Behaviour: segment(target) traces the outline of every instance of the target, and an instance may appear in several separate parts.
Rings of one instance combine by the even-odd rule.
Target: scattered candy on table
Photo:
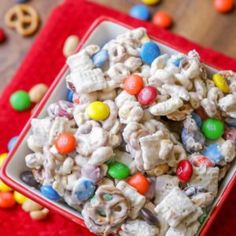
[[[42,83],[38,84],[37,84],[30,89],[29,92],[30,101],[33,103],[39,103],[42,99],[46,93],[48,89],[48,86]]]
[[[145,86],[139,93],[137,98],[138,98],[139,103],[144,106],[149,105],[150,105],[156,100],[157,96],[157,89],[153,86]]]
[[[211,140],[216,140],[220,138],[223,135],[224,131],[224,123],[221,121],[217,119],[213,118],[206,119],[208,120],[203,121],[202,127],[202,131],[206,138],[210,139]]]
[[[63,54],[66,58],[74,54],[75,53],[77,48],[79,44],[79,37],[76,35],[71,35],[65,40],[63,48]]]
[[[28,199],[22,204],[22,208],[24,211],[29,213],[31,218],[34,220],[42,220],[46,219],[49,213],[49,210],[46,208],[45,208],[37,203],[29,199]]]
[[[189,181],[192,175],[193,171],[192,165],[190,161],[188,160],[183,160],[179,162],[176,170],[176,176],[178,177],[180,181],[185,183]]]
[[[40,191],[43,196],[53,201],[59,201],[61,198],[59,194],[53,189],[51,185],[43,185],[40,187]]]
[[[15,92],[11,95],[10,99],[10,103],[13,109],[17,111],[23,111],[29,109],[31,105],[31,103],[29,95],[26,91],[22,90],[19,90]]]
[[[11,138],[8,143],[8,151],[11,151],[13,148],[16,142],[17,142],[18,136],[15,136]]]
[[[73,151],[75,151],[74,150],[76,146],[76,139],[72,133],[61,133],[58,137],[55,142],[55,145],[57,149],[60,154],[67,154]]]
[[[0,155],[0,169],[2,167],[4,160],[8,157],[8,153],[3,153],[1,154]]]
[[[127,181],[127,183],[137,190],[139,193],[143,194],[147,193],[150,184],[147,178],[141,173],[136,173],[136,174],[130,177]]]
[[[214,6],[217,12],[218,11],[220,13],[227,13],[232,11],[234,7],[234,0],[214,0]]]
[[[147,6],[140,4],[134,6],[130,9],[129,14],[129,15],[135,18],[146,21],[150,19],[151,18],[151,14],[150,10]]]
[[[29,199],[20,193],[16,191],[14,191],[13,196],[14,194],[14,198],[17,203],[21,205]]]
[[[114,161],[115,162],[111,162],[108,166],[108,175],[113,178],[115,179],[119,179],[119,180],[127,178],[130,174],[130,171],[128,166],[120,162]]]
[[[0,209],[3,208],[12,208],[15,204],[16,203],[12,192],[0,192]]]
[[[0,44],[4,42],[6,40],[6,36],[5,32],[3,28],[0,28]]]
[[[227,82],[222,75],[218,74],[214,74],[213,76],[213,80],[215,84],[221,91],[225,93],[229,93],[230,91],[229,87],[227,83]]]
[[[140,92],[144,85],[143,80],[143,78],[138,75],[134,74],[130,76],[125,80],[124,84],[124,88],[128,93],[132,95],[136,95]]]
[[[155,25],[166,29],[171,27],[173,22],[172,17],[167,13],[163,11],[159,11],[155,13],[152,19],[152,23]]]
[[[12,191],[12,188],[7,185],[1,180],[0,181],[0,192],[7,192]]]
[[[20,35],[25,37],[33,35],[38,29],[40,23],[40,19],[38,14],[36,10],[34,8],[27,4],[18,4],[9,9],[5,16],[5,22],[8,27],[13,29]],[[26,22],[27,24],[24,23]]]
[[[149,42],[145,42],[142,46],[140,50],[140,56],[143,62],[149,65],[151,65],[154,60],[161,54],[159,46],[154,42],[150,41]]]
[[[109,117],[110,113],[110,109],[108,105],[103,102],[99,101],[95,101],[95,102],[90,103],[86,110],[87,113],[90,118],[96,121],[101,121],[105,120]]]
[[[153,5],[157,4],[162,0],[142,0],[143,3],[149,5]]]

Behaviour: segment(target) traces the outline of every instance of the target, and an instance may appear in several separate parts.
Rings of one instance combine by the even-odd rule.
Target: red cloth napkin
[[[50,85],[66,61],[62,53],[62,49],[64,41],[69,35],[76,34],[81,38],[94,20],[103,15],[116,18],[116,19],[129,24],[135,27],[141,26],[145,26],[151,34],[155,35],[159,39],[163,40],[185,52],[192,49],[196,49],[200,54],[202,59],[208,63],[223,69],[231,69],[236,70],[236,60],[215,52],[210,49],[205,49],[183,38],[156,27],[149,23],[137,20],[116,11],[87,1],[77,0],[67,0],[65,3],[57,7],[52,13],[45,26],[41,31],[16,74],[4,91],[0,100],[0,152],[7,152],[7,144],[9,139],[14,136],[19,134],[30,115],[30,111],[21,113],[15,112],[9,105],[9,98],[12,92],[19,89],[29,90],[35,84],[42,82]],[[32,221],[27,213],[23,212],[19,205],[13,209],[9,210],[0,210],[0,235],[13,236],[53,236],[59,235],[74,236],[72,235],[82,236],[91,235],[87,230],[52,211],[49,219],[42,222]],[[235,209],[236,191],[232,191],[225,205],[211,229],[208,235],[217,236],[225,235],[230,236],[236,234],[235,229],[236,220],[234,212]]]

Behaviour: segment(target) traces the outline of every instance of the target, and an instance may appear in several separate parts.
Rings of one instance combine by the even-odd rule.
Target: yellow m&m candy
[[[226,80],[225,79],[222,75],[218,74],[214,74],[213,76],[213,80],[216,86],[224,93],[229,93],[230,91],[229,87]]]
[[[4,153],[0,154],[0,168],[2,166],[5,159],[7,158],[8,154],[9,153]]]
[[[160,0],[142,0],[143,3],[149,5],[154,5],[160,2]]]
[[[105,120],[109,117],[110,113],[110,110],[108,105],[103,102],[99,101],[95,101],[95,102],[90,103],[86,110],[87,113],[90,118],[97,121],[101,121]]]
[[[1,180],[0,181],[0,192],[8,192],[13,190]]]
[[[27,200],[29,199],[20,193],[16,191],[14,191],[14,198],[17,203],[21,205]]]

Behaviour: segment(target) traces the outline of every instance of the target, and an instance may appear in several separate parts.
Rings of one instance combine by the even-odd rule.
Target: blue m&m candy
[[[155,43],[151,41],[144,43],[140,50],[140,56],[142,60],[145,64],[151,65],[154,60],[161,54],[159,46]]]
[[[61,198],[59,194],[53,189],[51,185],[43,185],[40,187],[40,191],[43,196],[51,200],[56,201],[60,200]]]
[[[90,179],[84,178],[80,178],[76,183],[73,190],[73,195],[80,201],[85,201],[92,197],[94,194],[96,188],[94,184]]]
[[[215,143],[211,144],[209,144],[203,151],[203,155],[205,156],[213,162],[215,163],[219,163],[224,158],[222,154],[221,153],[219,144]]]
[[[18,136],[15,136],[11,138],[8,143],[8,151],[11,151],[13,148],[17,140]]]
[[[148,7],[142,4],[138,4],[138,5],[133,6],[129,12],[129,15],[133,17],[138,19],[147,21],[148,20],[151,18],[151,13]]]
[[[102,50],[95,54],[92,59],[95,66],[97,67],[101,67],[105,64],[109,57],[108,52],[107,50],[103,49]]]
[[[201,128],[202,123],[202,119],[201,118],[197,113],[193,112],[192,111],[191,115],[194,120],[199,128]]]
[[[73,91],[68,89],[66,97],[66,100],[70,102],[73,102],[73,98],[74,92]]]

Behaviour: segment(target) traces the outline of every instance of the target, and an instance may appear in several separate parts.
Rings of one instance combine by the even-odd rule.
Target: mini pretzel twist
[[[20,35],[25,36],[29,36],[36,32],[38,28],[39,24],[39,18],[38,14],[35,9],[30,6],[26,4],[18,4],[10,9],[6,14],[5,17],[5,21],[7,25],[11,28],[15,29]]]

